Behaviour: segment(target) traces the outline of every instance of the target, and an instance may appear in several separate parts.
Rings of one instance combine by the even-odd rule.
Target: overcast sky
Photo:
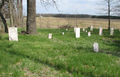
[[[39,13],[55,13],[60,14],[58,13],[66,14],[64,13],[71,14],[77,14],[75,13],[80,14],[87,14],[96,15],[98,11],[97,7],[98,9],[98,5],[95,3],[99,3],[97,2],[101,0],[56,0],[58,5],[57,8],[58,6],[59,11],[55,8],[57,7],[52,7],[52,6],[47,9],[47,11],[42,5],[41,7],[40,0],[36,0],[36,12]],[[27,5],[26,2],[28,0],[23,0],[23,5],[24,13],[25,15],[27,10],[26,9]]]

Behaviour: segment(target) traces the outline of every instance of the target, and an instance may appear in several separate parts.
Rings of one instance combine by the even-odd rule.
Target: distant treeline
[[[108,16],[99,16],[95,15],[81,14],[36,14],[36,17],[62,17],[66,18],[64,17],[77,18],[99,18],[108,19]],[[120,16],[111,16],[111,19],[120,19]]]

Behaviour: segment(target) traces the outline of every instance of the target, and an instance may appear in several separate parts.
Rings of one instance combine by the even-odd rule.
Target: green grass
[[[120,33],[117,29],[112,37],[109,35],[109,31],[104,29],[103,31],[104,31],[103,35],[101,36],[98,35],[98,29],[94,29],[91,33],[92,36],[88,37],[86,32],[83,32],[81,29],[81,34],[80,38],[76,39],[74,34],[73,29],[69,29],[69,32],[64,29],[38,29],[38,34],[36,35],[21,35],[19,34],[19,41],[18,42],[8,41],[8,35],[6,34],[2,35],[0,39],[0,76],[6,76],[4,77],[10,76],[21,77],[25,76],[30,76],[34,77],[38,76],[38,77],[42,76],[51,77],[49,76],[58,77],[107,77],[119,77],[120,75],[120,48],[119,50],[120,44],[120,37],[119,33]],[[94,52],[92,47],[94,42],[98,42],[99,44],[99,52],[97,53]],[[48,34],[50,33],[54,34],[52,39],[48,39]],[[62,32],[65,32],[65,35],[62,35]],[[19,32],[20,34],[21,29],[19,29]]]

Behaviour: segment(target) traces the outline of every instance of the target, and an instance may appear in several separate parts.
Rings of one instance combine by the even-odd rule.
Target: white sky
[[[52,7],[52,6],[47,9],[47,11],[42,5],[41,7],[40,0],[36,0],[36,12],[39,13],[55,13],[60,14],[58,13],[69,14],[85,14],[96,15],[98,11],[97,7],[98,9],[99,6],[95,3],[98,3],[100,1],[102,0],[56,0],[58,5],[58,8],[60,12],[57,12],[59,11],[55,8],[57,7]],[[26,9],[27,6],[26,1],[28,0],[23,0],[23,5],[24,13],[25,15],[27,10]]]

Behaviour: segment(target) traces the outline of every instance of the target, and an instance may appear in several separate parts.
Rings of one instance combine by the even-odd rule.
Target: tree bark
[[[23,9],[22,2],[24,1],[21,0],[20,7],[20,26],[23,26]]]
[[[17,14],[18,10],[16,10],[18,5],[19,6],[16,2],[15,2],[13,0],[11,1],[11,6],[12,8],[11,9],[9,8],[11,12],[10,19],[12,17],[11,21],[13,19],[13,24],[14,26],[18,26],[18,20],[19,18],[17,17],[19,15]],[[17,6],[16,6],[17,5]],[[12,23],[12,22],[11,23]]]
[[[32,34],[37,34],[36,23],[36,0],[27,0],[27,26],[26,24],[27,33]]]
[[[7,32],[8,34],[8,30],[6,21],[2,13],[0,11],[0,15],[2,20],[4,24],[6,34]]]
[[[9,0],[9,7],[10,19],[10,26],[13,26],[13,21],[12,10],[12,6],[11,8],[12,5],[11,0]]]
[[[21,9],[20,6],[20,2],[21,1],[17,0],[17,25],[20,26],[20,13]]]

